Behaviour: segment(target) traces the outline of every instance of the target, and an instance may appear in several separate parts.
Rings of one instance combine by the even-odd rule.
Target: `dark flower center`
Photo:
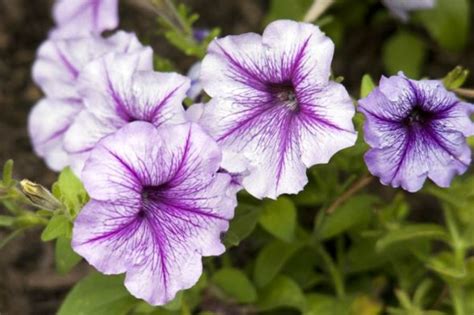
[[[432,113],[423,109],[422,107],[417,105],[411,111],[403,120],[403,124],[407,126],[420,125],[422,125],[429,121],[432,117]]]
[[[164,197],[163,191],[165,190],[165,184],[156,186],[143,186],[141,193],[141,202],[142,206],[140,210],[137,214],[138,218],[142,218],[146,217],[148,211],[153,210],[158,202],[163,201]]]
[[[290,82],[285,82],[281,83],[276,83],[278,84],[272,83],[268,84],[269,93],[271,94],[273,99],[279,104],[284,106],[292,111],[297,111],[299,108],[296,91],[292,83]]]

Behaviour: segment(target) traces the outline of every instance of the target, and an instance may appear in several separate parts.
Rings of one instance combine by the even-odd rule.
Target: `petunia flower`
[[[382,0],[382,2],[389,10],[392,15],[398,18],[403,22],[407,22],[409,18],[409,12],[419,10],[430,9],[435,6],[436,0]]]
[[[53,8],[53,15],[56,26],[49,35],[54,38],[76,38],[93,34],[100,35],[103,31],[115,29],[118,25],[119,21],[118,12],[118,0],[57,0]]]
[[[372,148],[365,154],[365,160],[370,172],[375,176],[380,177],[381,183],[395,187],[400,187],[411,192],[419,191],[427,177],[441,187],[448,187],[453,177],[466,171],[471,161],[471,151],[466,142],[466,137],[474,134],[474,126],[469,117],[473,110],[473,106],[458,99],[453,93],[446,90],[440,81],[432,80],[425,80],[417,81],[409,79],[401,73],[389,78],[381,77],[380,86],[365,98],[359,101],[360,105],[359,109],[366,117],[364,128],[366,141]]]
[[[112,53],[90,62],[82,72],[78,82],[85,108],[77,117],[64,136],[64,147],[70,155],[71,165],[76,174],[80,175],[84,162],[87,158],[89,152],[99,140],[133,121],[146,121],[158,126],[165,124],[177,124],[185,122],[184,109],[182,104],[190,84],[189,79],[176,73],[161,73],[150,71],[140,71],[141,58],[140,54],[127,54]]]
[[[187,92],[187,97],[188,97],[193,100],[197,100],[200,95],[202,91],[202,85],[200,81],[201,62],[197,62],[192,65],[187,73],[187,77],[191,80],[191,84],[189,89]]]
[[[232,219],[236,201],[235,193],[231,194],[227,191],[231,178],[228,174],[217,173],[221,159],[221,152],[216,142],[195,124],[165,125],[159,128],[144,122],[133,122],[112,135],[100,141],[91,153],[83,172],[83,182],[92,200],[80,212],[74,224],[72,245],[74,250],[101,272],[108,274],[126,273],[125,286],[135,296],[155,305],[162,305],[173,299],[177,291],[191,287],[196,283],[202,272],[201,256],[221,255],[225,249],[219,236],[228,229],[228,220]]]
[[[153,69],[151,48],[142,46],[134,34],[120,31],[108,38],[93,36],[76,39],[55,40],[51,39],[44,42],[39,49],[33,68],[33,78],[36,84],[41,87],[46,96],[35,105],[29,116],[28,129],[36,154],[44,158],[48,166],[57,172],[69,164],[68,154],[63,147],[63,141],[64,135],[78,114],[84,107],[78,91],[77,81],[79,74],[86,65],[93,60],[107,53],[113,52],[136,53],[140,55],[140,70],[149,70]]]
[[[282,20],[269,24],[262,36],[252,33],[215,39],[210,45],[201,67],[201,78],[204,89],[213,99],[205,106],[202,123],[223,148],[223,168],[232,173],[237,173],[247,170],[249,174],[242,179],[243,188],[258,198],[266,197],[275,198],[282,193],[298,193],[307,182],[306,168],[319,163],[327,163],[333,154],[342,149],[354,145],[356,138],[353,123],[354,107],[348,93],[341,84],[329,81],[334,45],[317,27],[311,24]]]

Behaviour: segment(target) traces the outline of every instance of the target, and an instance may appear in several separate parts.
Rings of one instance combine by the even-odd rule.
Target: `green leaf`
[[[273,0],[270,2],[270,6],[267,17],[265,19],[265,23],[267,24],[274,20],[283,19],[302,20],[305,14],[313,2],[313,0],[294,0],[290,1],[286,0]]]
[[[59,237],[56,241],[55,252],[55,259],[56,267],[57,271],[61,274],[65,274],[69,272],[82,258],[72,250],[71,245],[71,239],[64,237]]]
[[[431,35],[443,48],[454,51],[461,51],[466,44],[469,36],[470,10],[469,0],[437,0],[436,5],[434,9],[417,13],[421,22],[426,28]]]
[[[75,217],[84,204],[88,201],[88,197],[83,185],[80,180],[76,177],[69,167],[63,170],[60,174],[57,182],[53,186],[52,190],[54,195],[64,204],[65,204],[70,214]]]
[[[260,223],[263,228],[271,234],[280,239],[287,242],[291,242],[294,238],[296,226],[296,209],[292,201],[287,197],[283,196],[275,200],[265,202],[262,213],[260,217]]]
[[[433,224],[413,224],[409,225],[403,226],[398,229],[390,231],[377,241],[376,246],[376,251],[383,251],[388,247],[394,244],[401,242],[416,240],[420,239],[441,240],[447,240],[449,237],[445,229],[439,225]]]
[[[360,97],[363,98],[367,97],[372,91],[376,86],[372,78],[369,74],[364,74],[364,76],[362,77],[360,93]]]
[[[420,78],[422,67],[427,52],[425,43],[415,34],[405,31],[400,31],[386,41],[383,47],[383,62],[386,69],[389,74],[395,74],[402,70],[408,77],[415,78]]]
[[[241,270],[233,268],[224,268],[219,270],[213,275],[212,280],[217,286],[221,288],[226,295],[230,297],[235,299],[238,303],[251,303],[256,301],[257,297],[257,293],[255,288],[248,278]]]
[[[369,222],[373,212],[373,204],[378,200],[375,196],[362,194],[352,197],[334,211],[333,213],[326,215],[321,223],[320,223],[316,232],[318,236],[322,240],[331,238],[338,235],[351,228],[354,227],[363,225]]]
[[[341,315],[350,313],[346,304],[340,302],[339,300],[332,296],[320,294],[312,293],[308,294],[306,298],[307,308],[303,315],[332,315],[336,314]]]
[[[15,218],[10,216],[0,215],[0,227],[9,227],[13,225],[15,221]]]
[[[225,235],[224,240],[224,244],[228,247],[232,246],[236,246],[244,239],[249,236],[256,227],[261,210],[255,206],[243,204],[239,204],[236,209],[234,218],[233,218],[230,223],[229,229]]]
[[[301,289],[299,287],[291,278],[281,275],[276,278],[259,292],[260,297],[256,305],[260,311],[265,311],[282,307],[291,307],[303,311],[306,309],[306,300]]]
[[[457,66],[451,71],[443,78],[443,83],[447,90],[448,89],[456,89],[460,87],[464,84],[467,79],[469,75],[469,70],[464,68],[460,66]]]
[[[452,253],[447,251],[444,251],[433,257],[429,260],[426,266],[440,275],[445,281],[450,282],[462,279],[467,276],[466,270],[460,270],[454,266],[456,266],[455,259]]]
[[[304,245],[300,243],[290,244],[277,240],[275,240],[264,247],[259,253],[256,259],[254,271],[254,281],[258,287],[262,287],[269,283],[278,273],[289,259]]]
[[[128,293],[123,284],[124,276],[107,276],[97,273],[93,273],[77,283],[69,293],[58,311],[58,315],[125,315],[137,304],[137,300]]]
[[[2,179],[4,186],[9,187],[13,182],[12,174],[13,170],[14,163],[13,160],[10,159],[6,161],[3,168],[3,175]]]
[[[72,225],[67,217],[61,214],[52,217],[43,231],[41,235],[41,241],[49,241],[57,238],[63,236],[70,237],[71,235]]]

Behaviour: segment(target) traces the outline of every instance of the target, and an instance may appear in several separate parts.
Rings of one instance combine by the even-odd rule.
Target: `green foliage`
[[[14,163],[13,160],[10,159],[5,162],[3,169],[3,177],[2,175],[3,184],[4,186],[9,187],[14,182],[12,176]]]
[[[296,209],[293,203],[289,198],[283,196],[274,201],[268,201],[264,203],[262,212],[260,218],[260,223],[263,228],[271,234],[280,239],[287,242],[290,242],[294,239],[296,227]]]
[[[416,79],[420,78],[422,68],[427,51],[426,50],[426,45],[422,39],[416,34],[405,31],[400,31],[387,40],[383,48],[383,62],[388,74],[395,74],[402,70],[408,77]]]
[[[364,98],[368,96],[376,86],[372,78],[369,74],[365,74],[362,78],[361,86],[360,91],[360,98]]]
[[[225,294],[240,303],[251,303],[257,301],[257,292],[254,286],[247,277],[241,270],[233,268],[224,268],[219,270],[214,274],[212,278],[212,282],[222,289]]]
[[[58,311],[58,315],[126,315],[135,305],[138,301],[130,295],[123,285],[124,276],[107,276],[96,273],[95,272],[78,282],[69,293]]]
[[[260,214],[260,209],[254,206],[241,203],[237,207],[235,211],[235,215],[225,236],[224,240],[225,246],[236,246],[244,239],[250,235],[257,225]]]
[[[422,24],[424,25],[431,35],[443,48],[454,51],[459,51],[465,46],[469,35],[470,17],[470,4],[469,0],[437,0],[435,9],[419,12],[419,18]]]
[[[300,249],[303,244],[298,243],[296,244],[290,244],[277,240],[276,240],[263,247],[262,249],[257,257],[255,262],[254,277],[255,283],[260,287],[267,285],[279,272],[287,261]]]
[[[194,38],[193,29],[193,24],[199,19],[199,15],[191,12],[191,10],[183,4],[179,4],[176,8],[171,1],[155,1],[154,2],[159,15],[158,22],[161,30],[167,40],[178,49],[188,56],[193,56],[202,59],[206,52],[208,44],[216,37],[220,34],[220,28],[212,28],[208,34],[201,42]],[[158,64],[155,59],[155,64],[158,68],[171,66],[164,59],[158,59]]]
[[[457,66],[451,71],[443,78],[443,83],[446,88],[450,90],[455,89],[460,87],[464,84],[467,79],[469,75],[469,70],[464,68],[460,66]]]
[[[65,215],[60,214],[53,216],[46,226],[41,235],[41,241],[48,241],[64,236],[70,238],[72,233],[72,224],[68,218]]]
[[[72,250],[71,245],[71,239],[64,237],[58,237],[56,241],[55,248],[55,258],[56,270],[61,274],[65,274],[69,272],[74,266],[78,264],[81,259],[81,257]]]
[[[266,17],[265,24],[267,24],[274,20],[283,19],[302,20],[305,14],[311,5],[314,0],[296,0],[292,1],[282,0],[271,0],[269,11]]]
[[[259,292],[260,297],[258,302],[256,304],[259,310],[264,311],[282,307],[289,307],[297,309],[303,312],[306,308],[306,300],[301,289],[299,287],[291,278],[280,275],[274,279]]]
[[[55,197],[59,199],[66,207],[67,214],[74,218],[83,206],[88,200],[87,192],[86,192],[82,183],[74,174],[70,168],[65,168],[60,174],[57,182],[53,184],[52,191]]]

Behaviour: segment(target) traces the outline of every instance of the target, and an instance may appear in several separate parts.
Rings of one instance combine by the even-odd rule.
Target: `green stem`
[[[315,248],[317,252],[322,258],[325,264],[332,279],[333,283],[336,293],[339,298],[345,298],[345,290],[344,281],[342,275],[340,271],[337,267],[332,258],[321,243],[315,243]]]
[[[466,248],[461,236],[459,229],[458,223],[455,217],[454,211],[449,207],[445,207],[444,212],[446,224],[451,238],[451,246],[453,250],[454,254],[454,260],[455,268],[459,270],[465,271],[465,262]],[[466,315],[465,305],[464,298],[464,289],[462,285],[456,283],[454,284],[450,284],[450,293],[453,305],[454,311],[456,315]]]

